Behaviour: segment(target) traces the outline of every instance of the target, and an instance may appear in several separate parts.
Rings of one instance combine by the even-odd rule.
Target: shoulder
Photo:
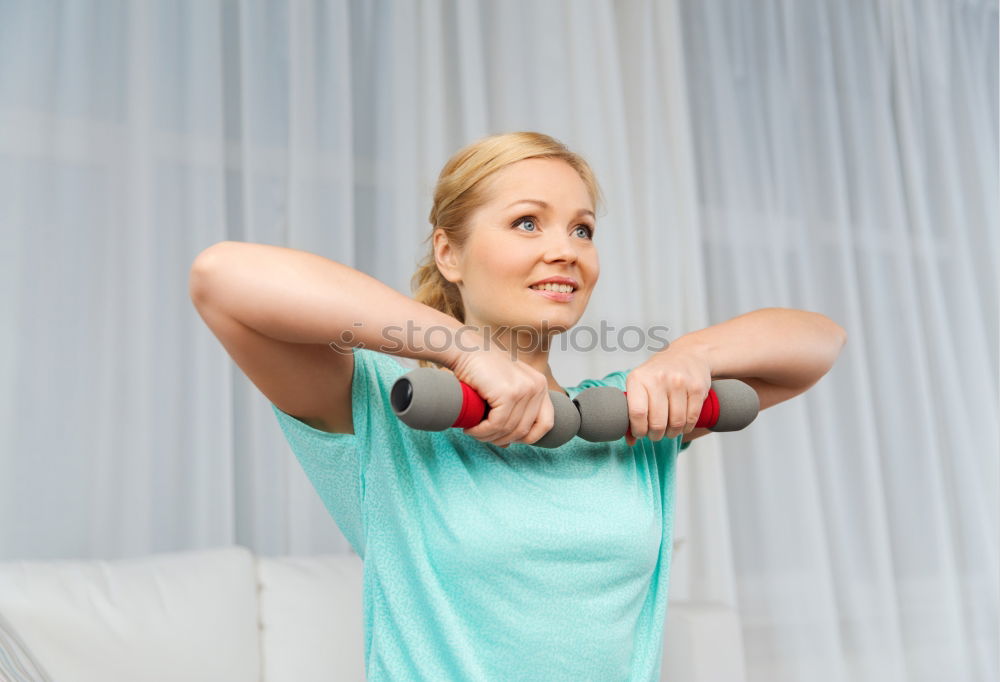
[[[356,365],[361,364],[380,374],[385,374],[399,376],[411,370],[403,365],[399,358],[389,354],[361,347],[353,348],[354,357]]]

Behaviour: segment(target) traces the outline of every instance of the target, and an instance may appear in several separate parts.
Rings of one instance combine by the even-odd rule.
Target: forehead
[[[592,203],[587,186],[575,169],[567,163],[559,159],[526,159],[505,167],[492,176],[489,188],[491,199],[489,203],[503,207],[513,201],[523,199],[533,199],[542,200],[559,208],[568,208],[572,210],[579,208],[592,208]]]

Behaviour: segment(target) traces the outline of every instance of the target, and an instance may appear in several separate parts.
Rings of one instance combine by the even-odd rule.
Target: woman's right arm
[[[410,318],[425,329],[436,323],[456,330],[460,325],[457,320],[408,298],[370,276],[342,264],[308,252],[264,244],[222,241],[200,252],[190,269],[189,294],[200,315],[248,378],[280,409],[324,431],[353,433],[350,393],[353,371],[353,353],[349,347],[339,353],[329,345],[349,329],[353,334],[354,344],[376,349],[385,343],[380,330]],[[414,345],[419,341],[421,348],[405,347],[395,354],[413,358],[428,359],[449,366],[454,363],[453,348],[434,354],[417,335],[413,335]]]
[[[353,433],[351,391],[354,358],[351,349],[334,350],[331,341],[343,346],[343,333],[349,331],[354,339],[349,344],[404,357],[430,360],[454,370],[456,376],[478,390],[492,405],[488,421],[466,432],[482,440],[501,444],[521,439],[532,443],[551,428],[551,405],[548,400],[545,376],[525,364],[511,361],[503,352],[479,350],[464,351],[454,343],[442,344],[442,327],[455,339],[462,323],[450,316],[403,295],[369,275],[310,252],[263,244],[223,241],[200,252],[190,269],[189,292],[198,312],[245,374],[277,408],[319,429],[339,433]],[[482,338],[466,332],[461,338],[467,349]],[[400,330],[412,320],[413,334],[385,330]]]

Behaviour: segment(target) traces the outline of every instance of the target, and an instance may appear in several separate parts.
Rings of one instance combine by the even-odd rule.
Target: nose
[[[556,231],[550,231],[549,237],[545,241],[544,258],[546,262],[562,262],[575,263],[578,257],[577,248],[573,242],[573,238],[567,234],[561,234]]]

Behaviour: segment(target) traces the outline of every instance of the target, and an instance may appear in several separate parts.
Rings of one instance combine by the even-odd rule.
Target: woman
[[[694,427],[712,378],[739,377],[757,389],[762,410],[801,393],[827,373],[846,340],[845,330],[821,314],[785,309],[761,309],[681,337],[639,366],[563,389],[548,365],[548,342],[580,320],[599,275],[594,218],[600,190],[587,163],[548,135],[516,133],[484,138],[457,152],[441,171],[430,216],[430,251],[414,278],[416,301],[356,270],[313,254],[266,245],[222,241],[200,253],[191,270],[191,294],[199,312],[240,367],[268,399],[296,456],[347,539],[364,561],[365,660],[368,680],[658,680],[670,561],[675,460],[678,452],[709,431]],[[390,409],[389,394],[395,379],[407,371],[392,354],[439,366],[473,387],[492,406],[486,421],[470,429],[427,432],[406,428]],[[596,384],[626,389],[631,435],[614,443],[592,443],[576,438],[556,449],[531,447],[554,423],[549,388],[573,396]]]

